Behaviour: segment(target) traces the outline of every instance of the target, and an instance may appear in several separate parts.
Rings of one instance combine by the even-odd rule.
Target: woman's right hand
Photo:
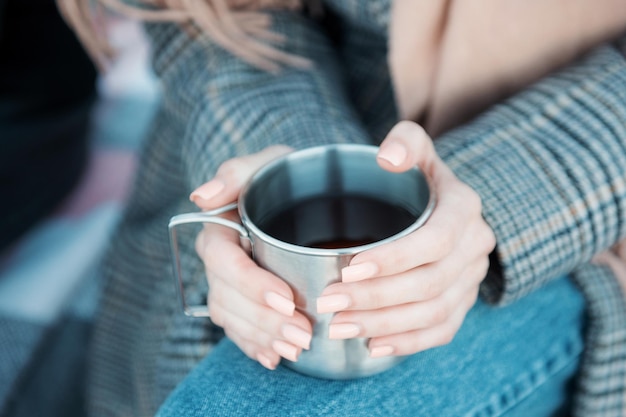
[[[217,325],[222,327],[229,338],[249,357],[260,362],[266,368],[275,369],[282,357],[291,361],[296,361],[302,350],[309,348],[312,335],[312,324],[303,314],[295,310],[293,291],[283,280],[258,266],[240,245],[239,235],[230,228],[206,223],[196,240],[196,251],[204,263],[209,284],[208,305],[211,320]],[[291,151],[287,146],[273,146],[255,154],[228,160],[221,165],[213,179],[197,188],[190,196],[190,200],[203,210],[211,210],[236,201],[243,185],[256,170],[271,160]],[[231,212],[223,215],[234,221],[239,221],[237,213]]]

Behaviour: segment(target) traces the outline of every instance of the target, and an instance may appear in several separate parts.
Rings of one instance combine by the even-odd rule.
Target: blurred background
[[[97,73],[56,10],[54,0],[0,0],[0,202],[0,404],[0,416],[84,416],[84,398],[86,349],[101,288],[98,266],[131,190],[138,150],[159,99],[158,85],[148,66],[149,48],[139,23],[110,15],[101,23],[118,55],[107,72]]]

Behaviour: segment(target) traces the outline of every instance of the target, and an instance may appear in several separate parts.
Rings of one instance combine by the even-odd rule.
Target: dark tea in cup
[[[400,206],[368,196],[353,194],[318,196],[304,199],[284,207],[257,223],[258,227],[269,235],[281,241],[304,247],[328,249],[346,248],[370,244],[397,234],[408,227],[416,221],[417,216]]]

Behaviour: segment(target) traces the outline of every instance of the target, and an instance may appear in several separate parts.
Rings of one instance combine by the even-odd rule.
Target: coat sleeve
[[[510,100],[495,107],[472,123],[450,132],[436,141],[437,150],[460,178],[474,188],[482,196],[484,208],[483,215],[496,234],[497,244],[489,274],[482,287],[482,294],[489,302],[506,304],[536,289],[549,280],[572,272],[588,262],[594,255],[626,236],[626,62],[623,40],[615,44],[598,47],[579,61],[543,80]]]
[[[273,144],[284,144],[299,148],[328,143],[349,142],[365,143],[370,140],[349,102],[343,82],[341,69],[332,42],[318,23],[301,13],[290,11],[268,12],[272,19],[272,31],[285,37],[284,51],[309,60],[312,64],[312,68],[283,67],[280,73],[274,74],[255,68],[218,46],[202,35],[194,36],[172,24],[148,24],[147,28],[153,47],[153,66],[163,85],[165,105],[175,108],[175,112],[186,124],[185,134],[180,140],[189,191],[211,178],[221,162],[233,157],[253,153]]]

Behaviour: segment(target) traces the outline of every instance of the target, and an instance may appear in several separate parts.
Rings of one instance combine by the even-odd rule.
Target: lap
[[[568,388],[578,366],[583,345],[584,302],[582,296],[568,279],[561,278],[507,307],[492,307],[479,300],[468,315],[462,328],[451,344],[413,355],[397,366],[383,373],[371,377],[345,381],[332,381],[307,377],[283,367],[271,372],[244,356],[233,343],[225,338],[172,393],[160,409],[158,416],[277,415],[303,416],[308,415],[330,416],[345,415],[355,416],[422,415],[454,416],[469,415],[552,415],[568,398]]]

